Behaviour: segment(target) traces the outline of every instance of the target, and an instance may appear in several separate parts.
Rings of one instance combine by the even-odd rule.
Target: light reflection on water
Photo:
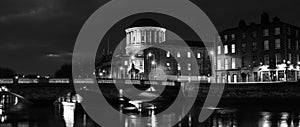
[[[192,109],[187,116],[179,115],[174,113],[170,113],[163,116],[163,119],[158,119],[155,115],[158,109],[141,109],[145,111],[141,113],[134,111],[125,111],[123,105],[119,105],[120,113],[120,120],[124,127],[139,127],[143,126],[150,127],[169,127],[173,121],[183,118],[184,119],[175,126],[178,127],[245,127],[300,127],[300,110],[297,105],[291,106],[290,105],[274,107],[245,106],[242,108],[234,108],[234,106],[228,107],[206,107],[205,110],[211,110],[216,109],[213,115],[203,123],[199,123],[198,120],[199,113],[201,108],[196,104],[196,108]],[[99,127],[84,111],[80,104],[80,97],[61,98],[59,102],[51,106],[38,106],[38,107],[29,105],[21,99],[13,95],[0,95],[0,127]],[[138,117],[146,114],[149,116],[147,120],[143,121]],[[131,117],[124,117],[123,119],[122,112],[127,114]],[[182,111],[186,110],[183,104]]]

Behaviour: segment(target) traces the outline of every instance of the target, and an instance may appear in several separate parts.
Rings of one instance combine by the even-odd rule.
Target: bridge
[[[0,86],[4,86],[10,92],[21,97],[34,102],[52,102],[56,100],[60,97],[65,96],[69,93],[75,93],[74,85],[81,85],[82,88],[87,88],[95,83],[93,79],[75,79],[72,81],[65,79],[50,79],[46,82],[47,81],[40,81],[36,79],[24,79],[16,81],[12,79],[0,79]],[[132,88],[132,84],[136,88],[145,90],[149,88],[151,84],[153,88],[156,89],[167,87],[176,88],[175,82],[152,81],[129,80],[118,80],[104,79],[97,81],[98,85],[102,92],[109,97],[113,98],[119,96],[119,91],[116,91],[115,86],[116,82],[118,84],[118,88],[124,90]],[[1,95],[6,93],[0,93]],[[89,90],[92,91],[94,90]]]
[[[50,82],[20,82],[16,83],[12,82],[4,82],[0,80],[0,86],[5,86],[8,90],[8,91],[26,99],[35,102],[53,102],[59,98],[68,94],[69,93],[74,93],[74,85],[85,84],[81,87],[87,87],[95,82],[91,79],[75,80],[72,82],[64,82],[67,80],[58,80]],[[115,89],[115,83],[122,84],[117,87],[124,91],[130,88],[132,83],[136,88],[146,90],[152,86],[154,90],[162,88],[167,87],[166,96],[175,96],[179,93],[175,94],[173,93],[178,92],[178,88],[181,87],[181,93],[187,97],[191,96],[196,96],[200,99],[205,99],[210,87],[212,87],[212,92],[218,91],[219,87],[213,87],[208,83],[200,83],[199,92],[200,93],[191,92],[198,89],[194,89],[199,86],[199,83],[175,82],[153,81],[126,80],[125,80],[115,80],[107,79],[103,80],[97,80],[98,85],[102,92],[109,97],[115,98],[119,96],[120,92]],[[300,86],[299,82],[286,82],[282,83],[278,82],[274,83],[244,83],[226,84],[223,95],[222,94],[223,99],[250,99],[258,99],[262,98],[283,99],[287,98],[300,99]],[[4,92],[0,92],[0,95],[5,93]],[[194,93],[194,95],[190,94]]]

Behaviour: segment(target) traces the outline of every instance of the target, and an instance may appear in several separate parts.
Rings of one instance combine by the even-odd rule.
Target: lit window
[[[222,67],[221,66],[222,63],[220,62],[222,62],[219,58],[217,61],[217,70],[221,70]]]
[[[233,76],[233,82],[236,83],[237,83],[237,75],[235,73]]]
[[[124,65],[128,65],[128,61],[124,61]]]
[[[143,35],[141,35],[142,41],[142,42],[146,42],[146,31],[144,29],[141,34]]]
[[[182,56],[181,55],[180,52],[177,52],[177,56],[178,58]]]
[[[168,51],[166,55],[166,57],[170,57],[170,51]]]
[[[263,36],[269,36],[269,30],[268,29],[264,29],[263,32]]]
[[[229,75],[231,74],[227,75],[227,82],[230,83],[231,81],[231,75]]]
[[[228,45],[224,45],[224,54],[228,54]]]
[[[178,65],[177,69],[180,70],[181,70],[181,67],[179,63],[178,63],[177,67]]]
[[[191,53],[189,52],[187,52],[187,57],[190,58],[191,58]]]
[[[169,67],[170,67],[170,63],[166,63],[166,66]]]
[[[222,54],[221,53],[221,46],[218,46],[218,50],[217,48],[218,52],[218,55]]]
[[[221,41],[221,37],[219,35],[217,38],[218,43],[219,42]]]
[[[267,50],[269,50],[269,42],[270,41],[266,40],[264,42],[264,48],[265,52]]]
[[[236,48],[235,44],[232,44],[231,47],[231,53],[235,53],[236,52]]]
[[[232,41],[233,40],[235,39],[235,34],[231,34]]]
[[[199,53],[197,53],[197,58],[201,58],[201,54]]]
[[[227,41],[228,37],[229,36],[225,35],[224,36],[225,41]]]
[[[225,70],[229,69],[228,68],[228,59],[226,57],[225,62]]]
[[[281,43],[280,39],[275,39],[275,49],[280,49],[281,47]]]
[[[280,35],[280,27],[276,27],[274,30],[274,35]]]
[[[192,70],[191,69],[191,65],[192,64],[188,63],[188,71]]]
[[[231,62],[232,67],[230,68],[235,69],[236,67],[236,60],[237,59],[233,58],[232,57]]]

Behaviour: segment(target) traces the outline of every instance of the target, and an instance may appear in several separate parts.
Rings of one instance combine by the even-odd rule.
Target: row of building
[[[205,45],[200,41],[191,41],[167,40],[167,30],[155,21],[151,19],[142,19],[137,21],[131,26],[125,30],[126,34],[126,42],[125,47],[118,47],[115,49],[124,49],[105,56],[105,58],[97,64],[97,75],[101,78],[139,79],[162,80],[177,80],[202,81],[209,82],[213,80],[220,83],[247,82],[284,81],[297,81],[300,79],[299,34],[299,28],[281,21],[276,16],[271,22],[268,14],[263,13],[259,24],[252,23],[247,25],[245,21],[241,21],[237,27],[225,30],[219,33],[215,40],[207,43],[212,45]],[[215,42],[222,42],[223,45],[219,45]]]
[[[283,22],[275,16],[271,22],[269,16],[266,12],[261,15],[261,20],[260,24],[251,23],[247,25],[244,21],[240,21],[239,26],[237,27],[225,30],[219,33],[220,37],[217,37],[216,41],[222,41],[224,45],[216,45],[216,54],[215,58],[217,62],[216,76],[217,82],[254,82],[277,81],[296,81],[300,79],[299,67],[300,65],[300,58],[299,43],[300,39],[299,34],[300,28]]]

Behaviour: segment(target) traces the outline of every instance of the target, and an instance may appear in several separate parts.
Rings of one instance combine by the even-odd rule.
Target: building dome
[[[145,18],[137,20],[134,22],[133,23],[129,28],[136,27],[145,27],[149,26],[154,27],[162,27],[161,24],[160,24],[156,21],[152,19],[148,18]]]

